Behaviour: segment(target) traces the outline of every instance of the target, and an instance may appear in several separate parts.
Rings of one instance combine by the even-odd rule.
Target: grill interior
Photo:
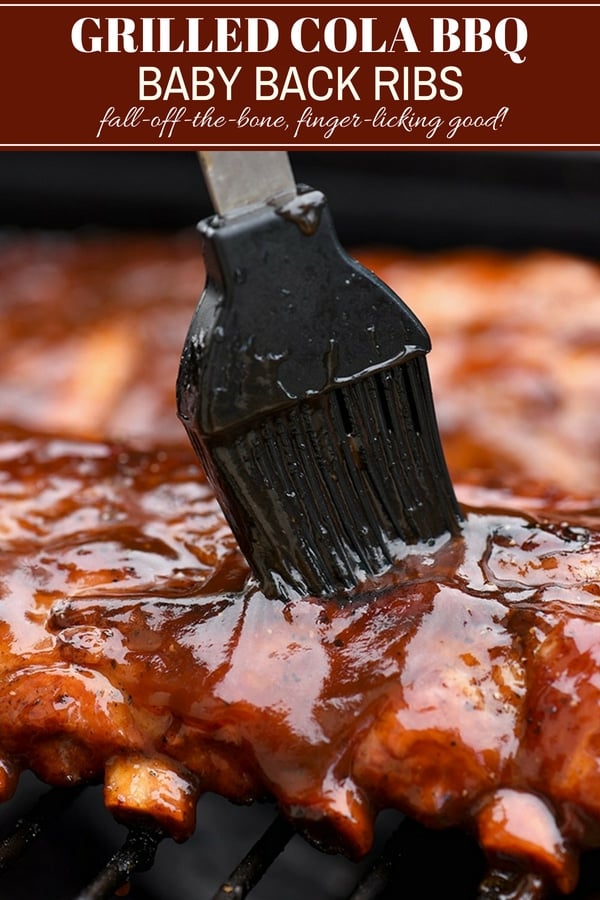
[[[375,846],[369,857],[358,864],[339,856],[329,856],[310,846],[269,804],[239,808],[212,794],[199,801],[197,833],[181,846],[149,829],[119,826],[104,808],[100,788],[50,789],[29,775],[25,776],[14,799],[0,808],[0,896],[18,900],[109,900],[131,878],[128,896],[134,900],[238,900],[250,894],[253,900],[298,900],[309,897],[319,900],[369,900],[397,897],[399,884],[404,886],[402,897],[438,897],[451,888],[452,896],[475,897],[484,861],[474,841],[459,832],[432,833],[394,812],[384,813],[379,817]],[[419,892],[411,895],[408,885],[419,884]],[[431,865],[433,853],[438,864]]]
[[[197,833],[186,843],[180,846],[151,828],[138,826],[128,829],[116,823],[102,805],[101,787],[50,789],[26,774],[14,799],[0,807],[0,897],[16,900],[108,900],[125,895],[134,900],[237,900],[250,896],[254,900],[307,900],[440,900],[443,896],[468,900],[529,900],[529,889],[537,877],[516,872],[513,878],[486,872],[483,857],[474,839],[456,830],[433,832],[393,811],[383,813],[378,819],[375,845],[370,855],[359,863],[327,855],[310,846],[269,804],[239,808],[214,795],[206,795],[199,804]],[[600,851],[593,851],[583,857],[581,882],[572,899],[595,900],[600,896]]]
[[[348,246],[378,242],[428,251],[461,246],[488,246],[517,250],[541,246],[585,254],[598,259],[598,202],[600,198],[600,153],[596,152],[363,152],[292,152],[291,156],[297,180],[324,190],[331,206],[340,240]],[[186,228],[213,212],[194,153],[171,151],[143,152],[102,151],[13,153],[4,151],[0,169],[1,223],[10,227],[59,228],[90,227],[158,229]]]

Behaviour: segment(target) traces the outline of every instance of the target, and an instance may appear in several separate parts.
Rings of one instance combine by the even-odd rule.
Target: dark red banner
[[[594,112],[597,77],[597,36],[600,31],[600,4],[385,4],[274,4],[246,5],[20,4],[0,6],[0,64],[3,88],[0,145],[5,148],[294,148],[600,148],[600,118]]]

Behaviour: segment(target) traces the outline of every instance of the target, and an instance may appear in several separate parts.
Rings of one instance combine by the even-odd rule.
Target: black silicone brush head
[[[391,565],[400,543],[416,543],[456,529],[460,516],[440,446],[425,359],[431,343],[423,327],[406,305],[385,285],[344,253],[338,242],[322,194],[309,191],[281,210],[265,207],[231,221],[215,219],[200,224],[209,278],[184,346],[177,388],[179,413],[240,544],[265,592],[284,597],[292,591],[322,595],[350,588]]]

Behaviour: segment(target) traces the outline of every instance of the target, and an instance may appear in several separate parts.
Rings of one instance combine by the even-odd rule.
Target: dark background
[[[291,154],[297,180],[323,190],[328,196],[340,237],[345,244],[391,244],[422,250],[481,245],[510,249],[555,248],[596,257],[600,256],[600,152],[383,152],[300,151]],[[212,211],[194,152],[67,152],[49,152],[5,152],[0,155],[0,227],[72,229],[91,225],[123,229],[170,230],[191,227]]]

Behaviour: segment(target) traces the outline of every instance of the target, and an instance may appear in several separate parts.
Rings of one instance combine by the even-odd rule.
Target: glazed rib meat
[[[360,250],[356,255],[404,298],[428,328],[434,345],[429,361],[440,428],[452,476],[498,483],[529,480],[580,492],[596,492],[600,486],[600,433],[597,412],[600,407],[600,265],[560,254],[538,252],[520,258],[496,253],[466,251],[423,257],[392,252]],[[81,239],[36,236],[0,243],[0,349],[0,419],[40,430],[100,438],[143,439],[162,446],[187,440],[175,413],[174,387],[182,346],[203,281],[203,266],[195,233],[166,240],[164,236]]]
[[[550,886],[567,893],[576,883],[580,850],[600,844],[600,509],[595,452],[600,430],[591,409],[599,379],[590,375],[572,415],[590,425],[582,439],[559,426],[573,373],[554,375],[545,355],[555,338],[540,339],[539,385],[552,382],[559,401],[540,411],[541,430],[554,415],[554,477],[536,477],[536,459],[515,450],[511,469],[506,434],[497,453],[490,433],[459,422],[451,392],[466,389],[467,363],[443,349],[448,380],[434,381],[465,521],[461,536],[403,549],[393,570],[356,592],[328,600],[299,597],[285,604],[266,599],[255,585],[183,435],[160,424],[169,404],[167,392],[140,363],[122,363],[113,385],[104,385],[105,351],[72,350],[109,326],[117,307],[100,308],[93,275],[88,299],[77,313],[62,307],[55,336],[51,334],[53,293],[40,315],[39,354],[44,363],[67,346],[61,378],[46,385],[37,369],[20,393],[38,399],[43,434],[24,426],[28,407],[17,416],[17,380],[8,383],[2,414],[22,424],[4,426],[0,435],[0,579],[0,799],[8,799],[23,768],[56,785],[103,780],[106,805],[121,819],[150,817],[179,840],[193,832],[197,798],[212,790],[241,803],[273,797],[285,815],[317,845],[359,857],[370,847],[377,811],[391,806],[436,829],[456,825],[474,832],[492,864],[535,873],[530,898]],[[161,371],[176,370],[175,338],[145,317],[163,289],[147,272],[148,258],[161,269],[153,242],[115,253],[111,278],[121,271],[123,335],[121,358],[141,359],[164,340]],[[56,295],[68,289],[76,264],[84,271],[89,247],[67,247],[55,273]],[[586,368],[598,322],[590,312],[587,343],[573,330],[561,352]],[[4,248],[4,280],[34,300],[16,249]],[[507,385],[513,441],[531,412],[519,406],[520,381]],[[7,351],[24,372],[27,360],[12,342],[20,327],[32,347],[19,313],[6,318]],[[195,299],[175,297],[184,332]],[[425,279],[426,265],[398,260],[399,270]],[[582,302],[589,311],[596,269],[590,264]],[[447,339],[455,348],[470,330],[465,319]],[[143,334],[133,332],[136,303],[145,309]],[[137,383],[149,404],[127,406]],[[177,243],[180,267],[192,266],[183,243]],[[500,388],[490,380],[490,409]],[[483,348],[493,335],[480,325]],[[441,336],[451,325],[433,318]],[[478,383],[484,362],[470,374]],[[38,261],[51,251],[40,243]],[[481,277],[474,259],[470,277]]]
[[[245,567],[198,469],[183,453],[137,453],[118,446],[45,438],[9,430],[3,435],[3,539],[0,661],[3,797],[8,796],[19,769],[29,767],[52,784],[104,779],[106,803],[118,816],[151,816],[178,838],[192,832],[196,797],[208,789],[243,802],[271,796],[313,841],[359,856],[371,845],[373,818],[378,809],[393,806],[436,828],[454,824],[476,829],[485,850],[522,862],[566,890],[575,884],[577,849],[597,842],[600,817],[598,726],[600,631],[600,511],[570,497],[532,498],[537,517],[484,506],[494,495],[471,488],[463,537],[407,550],[394,571],[343,602],[306,598],[283,604],[265,599],[246,577]]]

